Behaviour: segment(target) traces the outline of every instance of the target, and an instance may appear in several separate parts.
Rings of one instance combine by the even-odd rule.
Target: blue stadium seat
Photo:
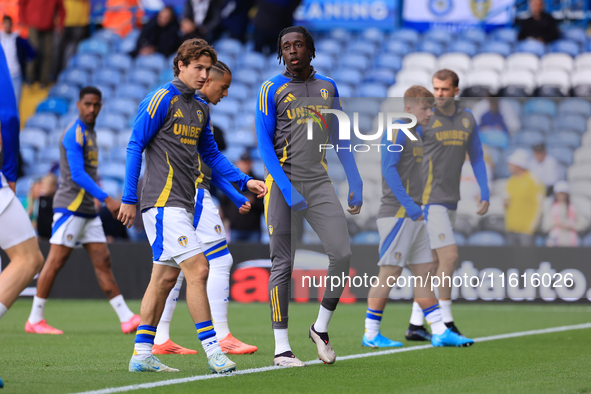
[[[346,53],[358,53],[366,56],[373,57],[376,53],[378,48],[371,43],[364,41],[355,41],[347,46]]]
[[[116,98],[124,98],[133,99],[139,101],[143,100],[147,94],[147,90],[144,86],[135,84],[123,84],[125,85],[118,86],[116,92]]]
[[[232,146],[240,146],[245,147],[256,146],[256,137],[253,131],[247,130],[239,130],[231,133],[231,142]]]
[[[132,32],[121,41],[119,45],[119,52],[123,54],[128,54],[135,50],[135,49],[137,45],[137,40],[139,33],[138,31],[138,35],[136,35],[132,34],[135,32]]]
[[[389,41],[383,46],[383,50],[389,54],[400,56],[402,57],[406,55],[411,52],[411,48],[408,43],[406,43],[402,41]]]
[[[543,56],[546,52],[545,45],[537,40],[531,39],[527,39],[517,44],[515,52],[520,52],[533,53],[539,57]]]
[[[591,233],[587,233],[589,234],[585,235],[582,241],[582,246],[587,247],[591,247]],[[18,186],[18,183],[17,184]]]
[[[104,129],[97,127],[96,131],[97,137],[97,144],[100,149],[111,150],[116,144],[116,134],[109,129]]]
[[[560,132],[549,135],[547,139],[547,146],[554,147],[565,147],[569,148],[574,149],[578,148],[581,144],[581,135],[575,131],[560,131]]]
[[[557,40],[549,45],[550,52],[556,52],[567,53],[573,57],[575,57],[580,53],[579,44],[573,41],[569,40]]]
[[[114,91],[112,87],[108,85],[100,84],[95,84],[94,87],[96,87],[101,93],[103,102],[110,100],[113,96],[114,95]]]
[[[94,75],[93,80],[93,84],[98,85],[96,84],[111,86],[109,87],[116,88],[124,83],[124,79],[123,75],[120,71],[111,69],[102,69],[104,70],[97,71]],[[138,72],[143,72],[143,70],[139,70],[129,74],[132,75]]]
[[[496,40],[505,42],[510,44],[514,44],[517,40],[518,34],[518,30],[515,28],[499,28],[501,29],[497,29],[492,32],[492,37]]]
[[[557,126],[561,129],[566,129],[573,130],[581,134],[585,133],[587,129],[587,119],[579,115],[563,115],[558,118]]]
[[[345,42],[351,39],[352,35],[352,33],[347,29],[341,28],[337,28],[331,30],[328,35],[329,38],[336,40],[340,42]]]
[[[68,111],[68,103],[66,100],[59,98],[49,98],[39,104],[36,111],[38,113],[52,113],[59,116],[66,114]]]
[[[160,72],[159,77],[159,84],[162,85],[171,81],[174,79],[174,71],[170,68],[166,68]]]
[[[358,70],[362,71],[367,70],[370,64],[370,60],[365,56],[356,54],[352,54],[342,58],[340,61],[340,66],[346,69],[349,68]]]
[[[35,149],[31,147],[24,146],[20,148],[20,154],[23,161],[26,166],[30,166],[35,164],[36,160],[36,151]]]
[[[348,83],[354,85],[359,85],[362,80],[362,74],[359,70],[355,69],[345,68],[337,70],[334,74],[334,79],[337,83]]]
[[[366,231],[357,234],[353,236],[352,243],[355,244],[365,244],[378,245],[379,243],[379,233],[376,231]]]
[[[16,195],[19,199],[26,198],[28,195],[29,191],[31,187],[35,181],[36,177],[32,176],[24,176],[19,178],[17,183],[16,184]]]
[[[49,97],[56,97],[65,99],[71,102],[75,102],[78,101],[79,95],[79,90],[77,86],[74,86],[67,83],[57,83],[49,92]]]
[[[415,45],[419,40],[419,34],[416,30],[410,29],[401,29],[396,31],[391,34],[390,40],[397,41],[402,41],[407,43],[411,45]]]
[[[541,132],[532,130],[523,130],[516,134],[513,140],[514,145],[518,147],[530,148],[538,144],[545,142],[545,136]]]
[[[81,70],[73,69],[67,69],[61,73],[58,78],[58,82],[67,83],[75,86],[79,88],[90,85],[90,74],[85,71]]]
[[[554,101],[546,98],[532,98],[526,102],[523,109],[525,114],[532,113],[538,113],[545,114],[553,118],[557,112],[557,107]]]
[[[447,52],[456,52],[463,53],[471,57],[475,56],[478,52],[478,48],[477,45],[469,41],[463,40],[458,40],[460,41],[455,41],[451,43],[448,47]]]
[[[501,55],[505,57],[509,56],[512,52],[512,48],[510,44],[500,41],[493,41],[484,44],[481,49],[481,53],[496,53]]]
[[[240,129],[249,131],[254,130],[255,124],[255,117],[254,113],[246,112],[241,112],[234,117],[234,123],[235,129],[241,130]]]
[[[344,84],[344,83],[338,85],[339,95],[341,97],[356,97],[356,89],[350,85],[348,84]]]
[[[102,29],[98,31],[91,37],[95,39],[106,42],[113,46],[117,46],[121,41],[121,37],[117,34],[111,30],[107,29]]]
[[[100,57],[93,54],[80,54],[78,55],[74,55],[68,62],[68,68],[73,69],[78,69],[83,70],[88,72],[92,72],[101,67],[101,62]]]
[[[130,128],[128,129],[124,129],[117,134],[117,146],[124,151],[128,145],[130,139],[132,134],[132,129]],[[125,154],[122,156],[125,157]]]
[[[402,68],[402,60],[400,56],[392,55],[387,53],[380,56],[376,59],[376,66],[382,68],[386,68],[392,70],[396,72]]]
[[[505,246],[506,242],[505,237],[501,234],[496,232],[490,231],[480,231],[470,235],[467,240],[467,244],[471,246]]]
[[[60,143],[61,143],[62,135],[65,130],[65,127],[62,128],[53,130],[53,131],[49,133],[47,140],[47,147],[59,147]]]
[[[242,43],[238,40],[230,38],[225,38],[215,42],[214,47],[217,51],[226,52],[233,54],[238,54],[242,53],[243,49]]]
[[[258,85],[262,78],[258,71],[251,69],[240,69],[233,73],[233,80],[249,86],[253,87]]]
[[[27,168],[26,176],[27,175],[29,175],[36,179],[37,179],[49,173],[52,168],[56,163],[56,161],[40,161],[35,164],[37,165],[30,167],[32,168]],[[18,181],[17,183],[17,188],[18,186]]]
[[[110,163],[100,164],[99,167],[99,174],[102,179],[110,179],[115,180],[120,182],[124,182],[125,172],[121,165],[115,162],[108,162]]]
[[[368,84],[364,84],[358,88],[357,94],[361,97],[374,97],[381,98],[387,96],[387,86],[383,84],[379,83],[370,83]]]
[[[59,161],[60,157],[60,149],[57,147],[47,147],[49,148],[44,148],[39,151],[38,159],[41,161],[50,162],[52,162]]]
[[[486,131],[482,130],[479,131],[479,135],[482,143],[493,147],[497,147],[503,149],[507,147],[509,143],[509,138],[506,132],[500,130],[496,130],[486,129]]]
[[[107,55],[111,50],[109,44],[103,41],[95,40],[91,38],[83,41],[79,44],[77,52],[80,54],[88,54]]]
[[[166,60],[165,56],[159,53],[155,53],[150,55],[144,56],[137,56],[135,63],[135,67],[138,69],[146,69],[151,70],[157,73],[164,69],[166,66]]]
[[[469,29],[461,33],[460,36],[462,39],[467,40],[479,45],[484,43],[485,42],[487,37],[485,31],[477,28],[473,28],[475,29]]]
[[[454,236],[456,243],[457,246],[462,246],[466,245],[466,238],[462,233],[456,232],[454,230]]]
[[[444,51],[444,47],[441,43],[433,41],[426,40],[419,44],[417,50],[423,52],[427,52],[432,54],[436,56],[440,56]]]
[[[214,107],[213,112],[216,113],[225,114],[234,117],[240,112],[243,106],[241,101],[234,99],[230,95],[230,97],[223,99],[219,104]]]
[[[125,73],[132,68],[133,63],[133,59],[128,55],[124,53],[113,53],[104,57],[103,61],[105,70],[106,69],[118,70]]]
[[[107,114],[98,117],[96,123],[96,128],[106,128],[118,132],[126,127],[127,123],[127,119],[124,116],[112,114]]]
[[[252,53],[247,53],[239,57],[240,63],[240,67],[248,68],[257,70],[262,71],[266,66],[267,60],[265,56],[259,53],[255,52],[250,52]]]
[[[236,83],[237,84],[232,84],[230,88],[228,93],[229,97],[240,100],[244,102],[252,102],[252,100],[256,100],[257,94],[257,90],[250,87],[242,84]],[[227,99],[223,98],[222,101]]]
[[[553,147],[549,146],[548,149],[548,153],[552,156],[556,158],[559,162],[566,166],[571,166],[574,161],[574,157],[573,152],[571,149],[564,147]]]
[[[364,82],[376,82],[381,84],[385,84],[389,86],[394,84],[396,81],[396,75],[394,71],[384,68],[376,68],[371,70],[366,74],[367,76]]]
[[[47,132],[51,131],[57,127],[58,119],[56,115],[49,113],[41,113],[33,115],[27,122],[26,125],[27,128],[37,128],[45,130]]]
[[[585,99],[577,98],[569,98],[560,101],[558,107],[558,112],[559,116],[567,114],[575,114],[583,116],[587,118],[591,117],[591,102]]]
[[[544,114],[536,113],[532,113],[523,115],[522,122],[522,127],[529,129],[534,129],[542,132],[548,135],[553,129],[553,119],[549,116]]]
[[[315,46],[318,53],[325,53],[329,54],[333,56],[337,56],[342,50],[342,45],[339,41],[332,39],[325,39],[318,42]],[[272,55],[270,56],[277,57]]]
[[[562,37],[565,39],[573,41],[580,45],[582,47],[586,44],[587,40],[587,36],[585,30],[581,28],[567,28],[563,30],[562,31]]]
[[[127,142],[126,140],[125,147],[117,146],[110,150],[110,162],[113,163],[118,163],[119,165],[123,164],[124,165],[126,161],[126,150]],[[120,142],[120,140],[118,140],[118,145]]]
[[[101,183],[101,187],[109,196],[113,198],[118,199],[122,193],[123,185],[122,183],[116,180],[110,179],[105,179],[100,182]]]
[[[505,151],[501,151],[498,159],[495,163],[494,171],[495,173],[495,179],[503,179],[508,178],[512,175],[509,171],[507,163],[507,159],[508,155]]]
[[[212,120],[212,122],[214,130],[219,129],[223,130],[225,133],[229,133],[233,132],[233,120],[231,117],[227,116],[215,116]],[[225,134],[228,135],[230,134]]]
[[[423,36],[424,40],[434,41],[439,43],[446,44],[451,43],[454,39],[453,34],[446,30],[438,29],[429,29]]]
[[[20,134],[20,144],[21,148],[27,147],[31,147],[35,149],[39,150],[43,148],[47,145],[47,134],[45,130],[34,128],[27,128],[22,130]]]
[[[328,55],[325,53],[317,53],[315,58],[313,60],[313,65],[315,69],[322,69],[331,70],[334,66],[334,61],[332,56]]]
[[[156,72],[150,69],[141,69],[128,74],[128,82],[134,84],[138,85],[142,85],[148,88],[155,84],[157,84],[158,80],[158,76]]]
[[[364,41],[368,41],[374,43],[380,43],[385,40],[385,36],[384,31],[376,28],[370,28],[365,30],[361,33],[361,37]]]
[[[138,101],[126,98],[115,98],[110,100],[104,105],[104,109],[106,113],[123,115],[127,118],[136,116],[138,111]]]

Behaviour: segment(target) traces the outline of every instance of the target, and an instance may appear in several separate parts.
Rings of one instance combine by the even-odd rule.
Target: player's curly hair
[[[192,60],[196,60],[203,55],[210,56],[213,65],[217,62],[217,52],[205,40],[198,38],[194,38],[185,41],[181,44],[173,61],[173,69],[175,77],[179,75],[180,71],[178,67],[178,62],[181,61],[185,65],[189,65]]]
[[[309,31],[305,27],[301,26],[292,26],[283,29],[280,33],[278,37],[277,46],[277,56],[281,65],[282,61],[282,52],[281,41],[283,36],[289,33],[294,32],[301,33],[305,37],[306,41],[306,47],[310,50],[311,54],[311,58],[315,58],[315,47],[314,40]],[[284,66],[285,64],[284,60],[283,62]]]

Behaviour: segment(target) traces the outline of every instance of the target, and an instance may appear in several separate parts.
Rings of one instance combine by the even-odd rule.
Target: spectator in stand
[[[144,14],[140,7],[139,8],[138,0],[107,0],[105,4],[106,9],[103,18],[103,28],[113,31],[121,37],[125,37],[136,27],[141,26],[141,20]]]
[[[53,33],[56,28],[59,33],[63,32],[64,27],[65,11],[63,0],[19,0],[19,16],[20,22],[29,28],[29,39],[37,54],[34,60],[28,67],[28,83],[40,82],[42,89],[49,83],[52,60],[53,46]],[[57,26],[53,23],[57,18]]]
[[[508,129],[505,123],[502,115],[499,110],[499,103],[498,98],[492,97],[488,99],[489,105],[488,111],[483,114],[480,120],[479,125],[479,130],[484,132],[491,130],[497,130],[502,131],[508,134]]]
[[[293,24],[293,13],[302,0],[257,0],[256,3],[258,9],[254,17],[252,22],[254,26],[254,50],[262,53],[266,55],[277,53],[277,38],[282,29]]]
[[[40,189],[37,216],[37,232],[39,237],[48,240],[51,238],[53,217],[53,198],[57,189],[57,177],[52,173],[47,173],[42,179],[40,183]]]
[[[172,7],[168,6],[162,9],[155,18],[151,19],[143,28],[136,44],[136,49],[132,52],[132,56],[145,55],[150,55],[157,52],[167,57],[176,52],[182,42],[179,33],[180,27]]]
[[[3,16],[3,31],[0,32],[0,42],[6,56],[8,66],[11,76],[16,98],[17,106],[20,101],[22,87],[23,77],[25,75],[27,62],[35,56],[35,52],[27,40],[23,39],[15,32],[13,32],[13,22],[11,16]]]
[[[76,52],[77,44],[88,36],[88,31],[90,20],[90,10],[91,6],[89,0],[63,0],[66,11],[64,26],[64,30],[60,38],[55,61],[53,67],[53,80],[56,80],[60,72],[66,67],[68,59]]]
[[[507,182],[506,187],[505,206],[506,210],[505,221],[508,242],[509,246],[534,246],[534,234],[538,227],[541,216],[541,212],[545,196],[545,190],[544,186],[528,169],[530,161],[528,152],[523,149],[518,149],[508,157],[508,164],[511,175]]]
[[[224,0],[187,0],[183,12],[183,18],[181,22],[181,30],[184,34],[183,41],[192,38],[202,38],[209,42],[212,42],[219,37],[221,24],[221,13]]]
[[[228,0],[222,11],[222,23],[224,30],[230,33],[230,37],[241,41],[245,44],[247,36],[247,30],[249,22],[249,12],[256,2],[253,0]]]
[[[245,214],[240,214],[239,210],[233,202],[228,197],[223,196],[221,200],[221,207],[224,218],[229,220],[230,224],[230,237],[232,242],[260,242],[261,235],[260,222],[264,209],[263,200],[256,198],[256,195],[248,191],[240,192],[247,197],[251,205],[251,210]],[[252,170],[252,159],[249,153],[245,152],[236,163],[236,167],[241,171],[249,176],[254,177]]]
[[[560,35],[557,22],[552,15],[544,11],[545,5],[544,0],[529,0],[529,7],[532,16],[520,22],[521,28],[518,38],[520,41],[528,38],[532,38],[546,44],[558,39]]]
[[[550,211],[550,215],[552,223],[552,227],[547,240],[547,246],[554,247],[575,247],[579,246],[579,239],[575,228],[576,220],[576,211],[574,205],[570,203],[569,190],[569,184],[565,181],[558,181],[554,187],[554,193],[555,201],[552,206]]]
[[[533,157],[529,165],[530,171],[546,186],[546,195],[552,195],[552,188],[554,184],[560,180],[564,179],[564,172],[561,165],[559,163],[555,158],[547,153],[545,144],[541,143],[534,146],[533,149]]]

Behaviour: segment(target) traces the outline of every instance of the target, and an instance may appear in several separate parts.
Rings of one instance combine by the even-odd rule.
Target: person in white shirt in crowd
[[[556,159],[547,153],[545,143],[541,143],[533,146],[533,156],[530,161],[529,166],[529,170],[546,186],[547,196],[552,195],[552,187],[560,180],[564,180],[564,169]]]
[[[17,105],[20,102],[21,90],[24,72],[27,61],[31,59],[35,56],[35,52],[27,40],[20,37],[18,33],[13,31],[13,22],[10,16],[5,15],[2,22],[3,29],[0,33],[0,43],[5,53],[10,74],[15,92]]]

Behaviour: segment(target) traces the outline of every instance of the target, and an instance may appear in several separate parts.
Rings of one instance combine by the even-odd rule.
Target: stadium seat
[[[502,199],[505,194],[506,194],[506,190],[507,180],[505,179],[495,179],[492,183],[491,187],[490,188],[490,192],[491,196],[500,196]],[[497,162],[495,160],[495,166]]]
[[[537,130],[542,132],[547,135],[553,130],[553,119],[545,114],[533,113],[523,115],[522,121],[521,123],[524,128]]]
[[[123,149],[124,151],[128,144],[132,134],[132,130],[130,129],[124,129],[118,133],[116,137],[117,141],[117,146]]]
[[[444,45],[439,42],[427,40],[421,43],[417,46],[417,50],[421,52],[427,52],[432,54],[436,56],[440,56],[444,51]]]
[[[261,77],[259,73],[255,70],[251,69],[240,69],[233,73],[233,80],[252,87],[258,87],[259,82],[261,81]]]
[[[445,44],[451,43],[454,39],[454,35],[447,30],[433,28],[428,30],[423,37],[424,40],[429,40],[434,41]]]
[[[591,134],[590,132],[586,132],[582,137],[582,145],[586,147],[590,147],[591,145]]]
[[[376,60],[375,65],[380,68],[386,68],[392,70],[396,72],[402,68],[402,61],[401,57],[395,55],[387,54],[387,53],[379,56]]]
[[[232,118],[228,116],[224,116],[220,115],[221,116],[214,115],[213,120],[212,118],[212,123],[214,130],[216,130],[220,129],[224,131],[225,135],[231,135],[228,133],[232,133],[234,128],[233,129],[234,123]],[[214,111],[213,114],[217,114]]]
[[[356,53],[361,54],[365,56],[372,57],[377,53],[378,49],[375,45],[366,41],[355,41],[348,45],[346,49],[346,53]]]
[[[564,53],[574,57],[578,55],[580,51],[579,46],[576,42],[569,40],[561,39],[553,42],[549,45],[550,52],[555,52]]]
[[[89,54],[106,55],[111,52],[109,44],[103,41],[88,39],[81,42],[78,46],[77,52],[80,54]]]
[[[395,72],[389,69],[381,68],[371,69],[366,75],[367,75],[365,82],[374,82],[384,84],[389,86],[394,84],[396,80],[395,76],[397,76]],[[359,87],[362,88],[362,86]]]
[[[585,30],[581,28],[577,28],[571,27],[562,30],[562,38],[575,42],[582,47],[586,44],[587,40],[587,36]]]
[[[38,159],[41,161],[50,162],[54,162],[59,161],[60,157],[60,149],[57,147],[47,147],[40,150],[38,155]]]
[[[103,60],[104,68],[107,69],[117,70],[125,73],[132,68],[133,61],[131,57],[123,53],[112,53],[106,56],[105,56]]]
[[[96,131],[97,139],[97,145],[102,149],[109,150],[113,148],[117,143],[116,138],[116,134],[109,129],[103,129],[97,127]]]
[[[591,247],[591,233],[587,233],[589,234],[585,235],[582,241],[582,246],[587,247]]]
[[[458,40],[460,41],[455,41],[450,44],[447,48],[447,52],[454,53],[461,53],[465,54],[470,57],[474,56],[478,53],[478,49],[477,45],[472,42],[463,40]]]
[[[458,232],[454,232],[454,237],[457,246],[465,246],[466,244],[466,238],[463,234]]]
[[[494,53],[481,53],[472,58],[471,64],[473,71],[493,70],[499,73],[505,69],[505,57],[501,55]]]
[[[42,113],[46,112],[48,113],[52,113],[59,116],[66,114],[68,111],[68,103],[66,100],[59,98],[48,98],[37,106],[36,113]]]
[[[128,82],[134,84],[139,85],[144,85],[147,89],[158,82],[158,76],[156,72],[150,69],[141,69],[128,74]]]
[[[361,37],[363,40],[378,44],[384,41],[385,37],[383,30],[375,28],[368,28],[370,29],[366,29],[361,33]]]
[[[20,134],[20,143],[21,147],[31,147],[35,149],[40,150],[47,146],[47,132],[44,130],[36,128],[27,128],[22,130]]]
[[[445,68],[466,73],[470,69],[471,61],[470,56],[464,53],[451,52],[442,55],[438,58],[437,63],[437,68],[441,69]]]
[[[340,28],[335,28],[337,29],[332,29],[329,34],[329,37],[338,41],[342,43],[346,42],[351,39],[351,33],[348,29]]]
[[[566,166],[571,166],[574,160],[573,152],[570,148],[560,147],[554,147],[550,146],[548,149],[548,153],[555,158],[561,163]]]
[[[558,112],[559,116],[570,114],[580,115],[586,118],[591,117],[591,102],[587,100],[578,98],[568,98],[560,101],[558,105]]]
[[[121,182],[115,180],[109,179],[105,179],[101,181],[101,188],[111,197],[117,199],[119,199],[120,196],[123,188]]]
[[[324,53],[328,54],[332,56],[337,56],[341,52],[343,48],[342,43],[336,40],[332,39],[325,39],[318,42],[315,46],[318,53]],[[269,55],[272,57],[276,59],[276,55]]]
[[[222,52],[226,52],[236,54],[241,54],[243,51],[243,45],[239,40],[230,38],[224,38],[219,40],[214,43],[214,48]]]
[[[576,57],[574,61],[574,65],[577,70],[584,69],[591,69],[591,53],[587,52],[588,53],[582,53]]]
[[[117,88],[124,83],[124,78],[122,73],[116,70],[108,69],[102,69],[104,70],[97,71],[94,75],[93,80],[93,84],[98,85],[104,85],[108,86],[112,88]],[[136,72],[143,72],[143,70],[137,70]],[[135,74],[135,72],[130,74],[131,75]]]
[[[120,53],[127,54],[131,53],[136,47],[138,38],[140,33],[138,30],[134,30],[123,39],[120,42],[118,47]]]
[[[57,116],[51,113],[41,113],[33,115],[27,122],[26,125],[27,128],[36,128],[45,130],[46,132],[50,132],[57,127],[58,120]]]
[[[466,236],[468,236],[474,232],[475,228],[472,222],[471,216],[462,214],[457,214],[456,218],[453,226],[454,232],[458,232]]]
[[[577,164],[587,163],[587,164],[591,163],[591,146],[587,145],[582,145],[580,148],[575,151],[574,156],[574,163]],[[589,175],[591,178],[591,171],[588,171],[590,175]]]
[[[110,179],[118,181],[122,183],[124,180],[125,175],[124,168],[119,164],[111,162],[109,163],[99,164],[99,173],[102,179]]]
[[[486,33],[485,31],[477,28],[472,28],[474,29],[470,29],[463,31],[460,35],[461,39],[473,42],[474,43],[479,45],[484,43],[485,42],[487,38]]]
[[[530,148],[537,144],[544,143],[546,139],[544,135],[538,131],[530,130],[525,130],[518,133],[514,136],[513,143],[516,147]]]
[[[430,86],[432,74],[428,72],[423,69],[408,69],[404,68],[397,73],[396,77],[397,81],[402,81],[409,86],[414,85]]]
[[[356,89],[347,84],[341,84],[338,86],[340,98],[341,97],[356,97]]]
[[[18,182],[16,184],[16,195],[19,199],[23,199],[27,197],[30,190],[32,186],[36,179],[36,177],[34,176],[24,176],[18,178]]]
[[[479,231],[469,236],[467,240],[467,245],[472,246],[506,246],[506,241],[503,235],[497,232],[491,231]]]
[[[67,83],[76,86],[78,89],[84,86],[88,86],[90,83],[90,74],[86,71],[74,69],[67,69],[61,73],[58,78],[58,82]]]
[[[408,55],[403,58],[402,63],[403,69],[414,70],[424,70],[430,74],[434,71],[437,66],[437,57],[430,53],[420,52],[416,52]]]
[[[580,150],[575,151],[575,163],[567,169],[567,176],[568,182],[573,183],[579,181],[591,181],[591,171],[589,171],[589,167],[590,161],[578,163],[577,160],[577,154]],[[582,151],[587,154],[591,153],[589,149],[585,150]]]
[[[560,70],[553,69],[551,70],[544,70],[537,73],[538,96],[543,97],[555,97],[566,96],[569,94],[570,86],[570,79],[567,72]]]
[[[419,34],[416,30],[404,28],[391,33],[390,40],[395,41],[401,41],[411,45],[415,45],[419,40]]]
[[[557,120],[557,126],[562,130],[572,130],[577,132],[581,134],[585,133],[587,129],[587,120],[585,117],[578,115],[569,114],[560,116]]]
[[[492,70],[482,70],[475,68],[470,72],[466,76],[466,86],[469,88],[478,87],[487,89],[485,93],[492,94],[496,94],[501,86],[501,79],[498,73]],[[483,98],[483,95],[479,96]],[[475,97],[480,97],[476,95]]]
[[[362,80],[362,74],[359,70],[353,69],[341,68],[334,73],[334,79],[339,82],[352,84],[355,85],[359,85]]]
[[[321,53],[317,53],[315,58],[313,60],[313,64],[315,68],[321,68],[325,69],[330,70],[334,67],[334,61],[332,56],[325,54]],[[261,66],[265,67],[265,63]],[[256,70],[256,67],[252,67],[255,68]]]
[[[547,52],[544,44],[534,39],[527,39],[520,42],[516,45],[515,52],[520,53],[531,53],[539,57],[543,56]]]
[[[170,68],[165,68],[165,69],[161,71],[158,77],[160,85],[161,84],[162,85],[171,81],[174,79],[174,71]]]
[[[515,70],[513,71],[507,71],[501,75],[501,85],[503,88],[502,96],[515,97],[531,96],[536,86],[534,74],[529,71],[523,70]]]
[[[239,130],[231,133],[231,139],[232,147],[236,147],[240,146],[243,150],[245,146],[246,147],[256,146],[257,144],[255,135],[252,131],[248,130]]]
[[[411,52],[411,47],[408,43],[401,41],[388,41],[384,46],[384,51],[389,54],[403,57],[404,56],[405,56]]]
[[[147,94],[147,90],[144,86],[135,84],[125,84],[117,87],[116,96],[117,98],[121,98],[132,99],[138,101],[143,100]]]
[[[31,147],[24,145],[26,146],[21,146],[20,151],[20,155],[23,161],[26,166],[30,166],[35,164],[36,160],[37,153],[35,148]]]
[[[342,58],[340,61],[340,66],[343,68],[349,68],[358,70],[362,72],[368,69],[370,65],[370,60],[365,56],[356,54],[352,54]]]
[[[550,53],[543,56],[540,61],[540,65],[543,71],[557,69],[562,71],[569,72],[573,69],[574,61],[572,57],[565,53]]]
[[[126,127],[127,123],[127,119],[123,116],[114,114],[107,114],[98,117],[96,123],[96,128],[106,128],[111,130],[115,132],[118,132]]]
[[[512,49],[510,44],[504,42],[500,42],[489,42],[484,44],[481,49],[481,53],[489,53],[498,54],[504,57],[508,57],[512,53]]]
[[[123,98],[115,98],[110,100],[104,105],[104,109],[106,113],[117,114],[125,116],[126,118],[131,117],[136,117],[138,110],[138,102],[135,100]]]
[[[479,131],[479,135],[482,143],[492,147],[496,147],[502,149],[506,148],[509,144],[509,138],[506,132],[501,130],[488,130],[490,129],[482,130]]]
[[[240,63],[240,67],[242,67],[250,69],[254,69],[260,71],[264,69],[266,65],[266,57],[259,53],[255,52],[251,52],[242,55],[239,57]],[[316,60],[313,61],[316,62]]]
[[[95,39],[106,42],[113,46],[115,46],[119,44],[121,40],[121,37],[113,31],[108,29],[102,29],[98,31],[91,37]]]
[[[586,197],[587,199],[591,199],[591,182],[587,181],[579,181],[573,183],[569,185],[570,187],[570,192],[571,196],[575,196]]]
[[[585,98],[591,96],[591,74],[590,69],[577,69],[571,78],[572,88],[572,95],[576,97],[580,97]]]
[[[535,73],[538,71],[540,62],[537,56],[533,54],[529,53],[515,53],[506,58],[506,66],[507,70],[526,70]]]
[[[478,222],[478,229],[481,231],[492,231],[502,233],[505,231],[505,223],[503,215],[486,215],[482,216]]]
[[[79,95],[79,87],[71,85],[67,83],[57,83],[49,92],[49,97],[63,98],[71,102],[75,102],[78,101]]]
[[[501,28],[494,30],[492,33],[492,38],[498,41],[502,41],[507,43],[509,44],[513,44],[517,42],[518,34],[518,30],[515,28]]]
[[[93,54],[87,54],[82,54],[74,55],[68,62],[68,68],[75,69],[79,69],[91,73],[97,69],[101,68],[101,62],[100,57]]]
[[[553,147],[565,147],[575,149],[581,146],[581,135],[574,131],[562,131],[550,134],[547,139],[547,145]]]
[[[355,235],[352,239],[352,243],[355,244],[367,244],[378,245],[379,243],[379,233],[376,231],[365,231],[367,232],[362,232]]]
[[[525,114],[534,113],[546,114],[552,118],[556,116],[557,111],[557,107],[554,101],[546,98],[532,98],[525,103],[523,110]]]
[[[230,95],[230,97],[223,99],[219,104],[214,107],[214,113],[218,113],[228,115],[234,117],[240,112],[243,106],[241,101],[234,99]]]
[[[139,70],[150,70],[156,73],[158,73],[164,69],[167,66],[166,59],[161,53],[155,53],[150,55],[138,56],[135,61],[135,67]]]

